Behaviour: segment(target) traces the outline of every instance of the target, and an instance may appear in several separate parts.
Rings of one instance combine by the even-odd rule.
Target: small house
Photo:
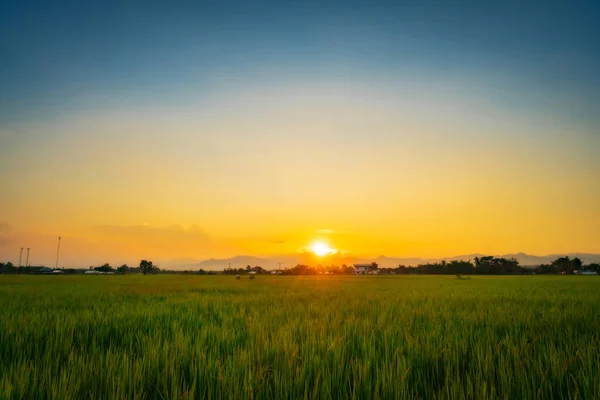
[[[359,275],[372,274],[376,274],[377,272],[377,268],[371,263],[367,264],[354,264],[354,274]]]

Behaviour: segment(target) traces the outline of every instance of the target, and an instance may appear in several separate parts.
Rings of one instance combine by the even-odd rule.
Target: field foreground
[[[0,276],[0,399],[150,398],[155,399],[198,398],[377,398],[522,399],[545,398],[600,398],[600,281],[597,277],[543,276],[495,277],[473,277],[467,281],[445,276],[371,277],[333,276],[299,277],[260,276],[253,280],[222,276]]]

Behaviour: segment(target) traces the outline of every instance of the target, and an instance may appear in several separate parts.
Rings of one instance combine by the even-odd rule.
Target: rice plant
[[[238,280],[231,276],[0,276],[0,399],[192,399],[247,398],[278,399],[297,398],[408,399],[425,398],[470,399],[600,398],[600,279],[587,277],[532,276],[524,277],[476,277],[466,280],[448,276],[361,277],[345,276],[285,277],[272,276]]]

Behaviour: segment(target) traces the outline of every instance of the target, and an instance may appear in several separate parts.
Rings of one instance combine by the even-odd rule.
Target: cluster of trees
[[[307,275],[330,274],[334,274],[338,275],[345,274],[354,274],[354,267],[345,265],[339,266],[331,265],[333,266],[312,266],[301,264],[294,266],[294,267],[276,271],[278,274],[285,275]],[[223,270],[223,274],[228,275],[239,275],[252,273],[259,274],[271,274],[271,272],[259,266],[252,267],[249,265],[245,268],[227,268]],[[374,268],[377,269],[377,264],[374,262]]]
[[[421,264],[415,267],[409,267],[402,265],[396,268],[382,268],[379,273],[410,274],[491,274],[521,274],[526,272],[526,269],[520,266],[517,260],[513,259],[497,258],[488,255],[487,257],[475,258],[474,262],[461,260],[454,260],[449,262],[443,261],[435,263],[429,263]]]
[[[555,274],[572,274],[576,271],[586,270],[589,271],[593,271],[600,274],[600,263],[592,263],[584,266],[582,260],[576,257],[572,259],[568,257],[561,257],[551,262],[553,263],[541,265],[535,269],[537,273]]]
[[[90,266],[89,269],[104,272],[112,272],[120,274],[136,273],[149,274],[166,274],[199,275],[212,274],[201,269],[196,271],[184,270],[185,271],[175,270],[165,270],[160,268],[151,261],[145,260],[141,260],[139,267],[129,267],[126,263],[116,268],[107,263],[97,267]]]
[[[259,266],[255,266],[253,267],[247,264],[246,268],[225,268],[223,272],[223,274],[228,275],[236,275],[247,274],[252,272],[258,274],[266,274],[270,273],[270,272]]]
[[[600,264],[596,263],[589,264],[584,266],[579,258],[560,257],[548,265],[543,265],[533,268],[522,267],[517,260],[490,256],[476,257],[473,261],[455,260],[449,262],[443,261],[435,263],[427,263],[412,267],[401,265],[395,268],[378,268],[377,264],[373,263],[373,270],[381,274],[430,274],[469,275],[473,274],[504,275],[529,274],[533,273],[540,274],[572,274],[580,270],[594,271],[600,274]],[[339,266],[311,266],[300,264],[294,267],[283,270],[282,274],[287,275],[354,274],[354,267],[345,265]]]
[[[17,267],[15,267],[10,261],[6,263],[0,263],[0,273],[17,273]],[[20,267],[23,268],[25,267]]]
[[[161,272],[160,268],[151,261],[142,260],[138,268],[129,267],[127,263],[115,268],[108,263],[98,266],[89,266],[88,270],[92,270],[102,272],[109,272],[122,274],[131,273],[156,274]],[[0,263],[0,273],[7,274],[5,273],[14,274],[33,274],[40,273],[44,269],[48,270],[46,267],[40,266],[15,267],[10,261],[6,263]],[[65,274],[73,274],[85,272],[85,269],[60,269],[61,272]]]
[[[457,261],[433,263],[422,264],[415,267],[409,267],[401,265],[396,268],[379,268],[378,263],[372,263],[372,267],[370,272],[376,272],[380,274],[493,274],[521,274],[526,272],[526,268],[520,267],[518,261],[512,259],[490,257],[475,258],[475,264],[470,261]],[[340,266],[335,265],[327,266],[311,266],[303,264],[299,264],[291,268],[287,268],[281,271],[281,275],[317,275],[321,274],[344,275],[349,275],[354,274],[354,267],[344,264]],[[224,274],[243,274],[253,271],[257,273],[269,273],[260,267],[251,267],[249,266],[245,268],[236,269],[228,268],[223,271]]]
[[[162,274],[169,274],[190,275],[217,275],[217,273],[213,271],[206,271],[202,269],[196,270],[169,270],[161,269],[159,273]]]
[[[106,263],[105,264],[95,267],[91,266],[90,265],[89,270],[93,270],[101,272],[106,272],[119,273],[123,274],[131,272],[131,268],[125,264],[124,264],[117,268],[112,267],[110,264]]]
[[[371,272],[376,272],[380,274],[474,274],[478,273],[483,274],[517,274],[524,273],[525,269],[519,266],[518,260],[489,257],[483,257],[481,258],[476,258],[474,264],[470,261],[457,261],[455,260],[450,262],[442,261],[438,263],[431,263],[421,264],[415,267],[409,267],[402,265],[395,268],[379,268],[377,263],[372,263]],[[314,267],[306,265],[300,264],[292,268],[286,269],[281,273],[285,275],[302,275],[333,274],[340,275],[345,274],[349,275],[354,273],[354,267],[345,265],[339,266],[318,266]]]
[[[408,267],[401,265],[396,268],[382,268],[379,273],[412,274],[488,274],[492,275],[536,273],[537,274],[573,274],[577,271],[583,270],[594,271],[600,274],[600,264],[594,263],[584,266],[582,261],[578,258],[561,257],[555,260],[549,265],[542,265],[532,268],[527,268],[519,265],[519,262],[515,259],[498,258],[491,256],[475,257],[474,262],[468,261],[457,261],[421,264],[416,267]]]
[[[88,270],[93,270],[101,272],[109,272],[122,274],[133,273],[143,273],[143,275],[160,273],[161,272],[160,268],[151,261],[141,260],[138,268],[130,267],[126,264],[124,264],[118,267],[113,267],[108,263],[96,267],[90,266]]]
[[[528,273],[545,274],[573,274],[577,271],[585,270],[600,273],[600,263],[583,264],[580,258],[559,257],[551,263],[532,268],[527,268],[520,266],[518,260],[486,256],[484,257],[477,257],[472,261],[456,261],[421,264],[415,267],[409,267],[402,265],[395,268],[379,268],[377,263],[372,263],[372,270],[382,274],[459,274],[463,275],[476,274],[488,274],[492,275],[505,274],[524,274]],[[214,272],[198,271],[170,271],[162,270],[151,261],[141,260],[139,267],[135,268],[124,264],[116,268],[107,263],[97,267],[90,266],[88,270],[94,270],[102,272],[110,272],[122,274],[131,273],[155,274],[160,273],[195,274],[214,274]],[[285,269],[278,272],[284,275],[316,275],[320,274],[349,275],[354,274],[354,268],[345,264],[338,266],[312,266],[299,264],[294,267]],[[39,273],[43,266],[16,267],[10,262],[0,264],[0,273],[19,274],[32,274]],[[269,274],[270,272],[259,266],[248,266],[244,268],[226,268],[222,273],[228,275],[238,275],[251,273],[258,274]],[[69,274],[81,273],[86,270],[66,269],[61,269],[62,273]]]
[[[4,263],[0,263],[0,273],[7,274],[26,274],[37,273],[44,266],[23,266],[17,267],[11,261]]]
[[[344,275],[344,274],[349,275],[354,273],[354,268],[345,264],[338,266],[333,265],[331,266],[323,266],[319,265],[314,267],[302,264],[299,264],[294,267],[285,269],[282,272],[283,275],[316,275],[321,274]],[[374,268],[377,269],[377,264],[374,262]]]
[[[155,274],[160,272],[160,268],[156,265],[154,265],[152,261],[142,260],[141,261],[139,267],[141,271],[144,275],[151,274]]]
[[[18,267],[14,266],[11,262],[1,263],[0,261],[0,274],[34,274],[45,273],[51,269],[44,266],[22,266]],[[75,269],[60,269],[61,273],[66,274],[75,274],[79,271]]]

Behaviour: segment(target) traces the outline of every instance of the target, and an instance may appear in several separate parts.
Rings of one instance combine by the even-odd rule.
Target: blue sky
[[[412,4],[396,2],[200,2],[179,7],[160,2],[3,2],[0,6],[0,87],[0,118],[3,123],[13,123],[87,107],[106,107],[108,103],[186,101],[190,87],[205,92],[222,82],[250,79],[271,80],[291,75],[305,77],[334,77],[344,75],[352,79],[368,80],[383,76],[399,77],[415,75],[420,79],[435,79],[439,77],[468,77],[497,97],[497,101],[554,112],[581,119],[595,119],[599,100],[600,40],[599,7],[597,2],[459,2],[416,2]]]
[[[292,254],[319,238],[350,254],[432,257],[485,252],[500,254],[522,251],[538,254],[576,251],[600,252],[596,229],[600,220],[600,5],[592,1],[416,2],[301,1],[287,2],[189,2],[176,5],[164,2],[48,2],[0,2],[0,175],[6,195],[0,199],[0,259],[13,257],[21,246],[35,248],[42,261],[52,260],[57,235],[72,243],[70,265],[120,260],[217,257],[241,254]],[[110,226],[111,237],[99,227]]]

